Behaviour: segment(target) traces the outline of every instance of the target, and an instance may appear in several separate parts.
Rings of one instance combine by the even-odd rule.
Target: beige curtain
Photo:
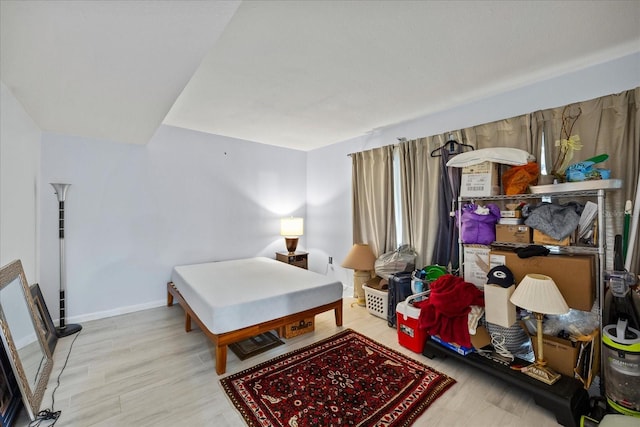
[[[352,154],[353,210],[353,243],[368,243],[375,255],[379,256],[383,253],[397,249],[394,209],[393,146],[386,146],[366,151]]]
[[[505,147],[522,149],[534,155],[539,159],[540,144],[532,138],[531,129],[531,115],[524,115],[480,125],[468,128],[462,129],[463,141],[477,149],[496,147]]]
[[[402,242],[410,245],[417,252],[416,267],[421,268],[430,264],[436,239],[438,222],[438,193],[439,163],[429,155],[433,148],[441,146],[443,141],[442,136],[434,136],[400,143],[397,148],[400,166],[402,219]]]
[[[438,181],[432,181],[431,188],[436,187],[442,196],[437,200],[438,230],[436,240],[432,245],[433,249],[433,255],[432,262],[440,264],[447,263],[455,271],[458,267],[458,232],[456,223],[450,217],[450,213],[457,208],[457,197],[459,193],[460,169],[445,167],[446,159],[455,155],[447,152],[435,153],[443,157],[431,158],[433,164],[439,164],[440,176]],[[531,153],[536,153],[537,147],[532,142],[530,127],[530,119],[528,115],[521,116],[454,131],[446,133],[460,143],[476,149],[494,147],[506,147],[519,148]],[[438,135],[436,148],[445,146],[449,136]],[[467,151],[468,147],[454,146],[457,152]],[[452,186],[458,186],[454,189],[446,187],[447,182]],[[448,206],[441,206],[444,202]],[[446,194],[450,191],[450,195]]]
[[[622,190],[607,192],[605,206],[607,243],[607,269],[612,268],[614,240],[616,234],[622,234],[624,218],[624,206],[627,199],[640,204],[640,200],[634,200],[637,189],[638,178],[640,168],[640,87],[620,93],[569,105],[565,112],[565,106],[539,111],[532,113],[532,130],[538,139],[544,129],[547,170],[550,171],[558,149],[555,145],[555,141],[567,137],[561,134],[564,110],[565,119],[573,128],[570,134],[579,136],[583,146],[581,150],[574,152],[572,163],[579,162],[600,154],[608,154],[610,159],[595,166],[611,170],[611,177],[624,181]],[[635,248],[630,270],[636,273],[640,272],[640,239],[636,239]]]
[[[560,138],[564,106],[545,110],[403,143],[398,146],[401,165],[403,240],[415,248],[419,255],[417,266],[428,264],[437,243],[435,230],[438,226],[438,190],[439,159],[430,156],[431,152],[445,143],[450,133],[460,142],[477,148],[500,147],[520,148],[536,156],[537,162],[542,163],[542,148],[544,143],[545,162],[549,173],[556,154],[555,140]],[[623,190],[607,192],[606,206],[607,226],[607,268],[611,268],[614,235],[622,233],[625,200],[640,203],[635,197],[640,169],[640,87],[620,93],[570,105],[567,110],[569,115],[580,114],[574,125],[572,134],[580,135],[583,145],[582,150],[575,153],[573,163],[604,153],[610,156],[608,161],[598,166],[611,169],[611,177],[623,180]],[[397,248],[393,202],[393,146],[353,154],[354,212],[354,242],[365,242],[370,244],[377,255]],[[631,265],[631,272],[640,272],[640,239],[636,235],[634,256]]]

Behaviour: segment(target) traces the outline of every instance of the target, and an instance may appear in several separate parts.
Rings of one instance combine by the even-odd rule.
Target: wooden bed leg
[[[336,326],[342,326],[343,322],[342,316],[343,318],[343,309],[342,302],[340,305],[335,308],[335,314]]]
[[[191,318],[190,314],[185,311],[185,330],[186,332],[190,332],[192,329]]]
[[[226,345],[216,346],[216,371],[218,375],[224,374],[226,371],[227,348]]]
[[[173,304],[173,294],[171,293],[171,289],[173,286],[173,282],[167,282],[167,307],[171,307]]]
[[[167,292],[167,306],[170,307],[173,305],[173,296],[168,290]]]

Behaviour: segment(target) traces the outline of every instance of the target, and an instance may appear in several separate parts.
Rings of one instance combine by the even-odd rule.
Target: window
[[[395,146],[393,153],[393,178],[394,180],[393,197],[396,232],[396,241],[401,246],[403,243],[402,205],[401,196],[402,192],[401,175],[400,167],[399,148]]]

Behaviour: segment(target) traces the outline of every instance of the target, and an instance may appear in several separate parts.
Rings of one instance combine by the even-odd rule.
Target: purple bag
[[[495,224],[500,220],[500,209],[497,205],[489,203],[485,206],[489,211],[487,215],[477,214],[478,205],[474,204],[467,204],[461,210],[461,225],[460,236],[462,243],[469,244],[477,244],[488,245],[495,241]],[[456,216],[459,214],[456,211]]]

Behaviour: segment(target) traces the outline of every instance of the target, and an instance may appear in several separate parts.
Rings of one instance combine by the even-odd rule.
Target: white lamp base
[[[357,300],[357,304],[360,306],[366,306],[365,294],[363,286],[367,281],[371,279],[371,272],[362,270],[354,270],[354,296]]]

